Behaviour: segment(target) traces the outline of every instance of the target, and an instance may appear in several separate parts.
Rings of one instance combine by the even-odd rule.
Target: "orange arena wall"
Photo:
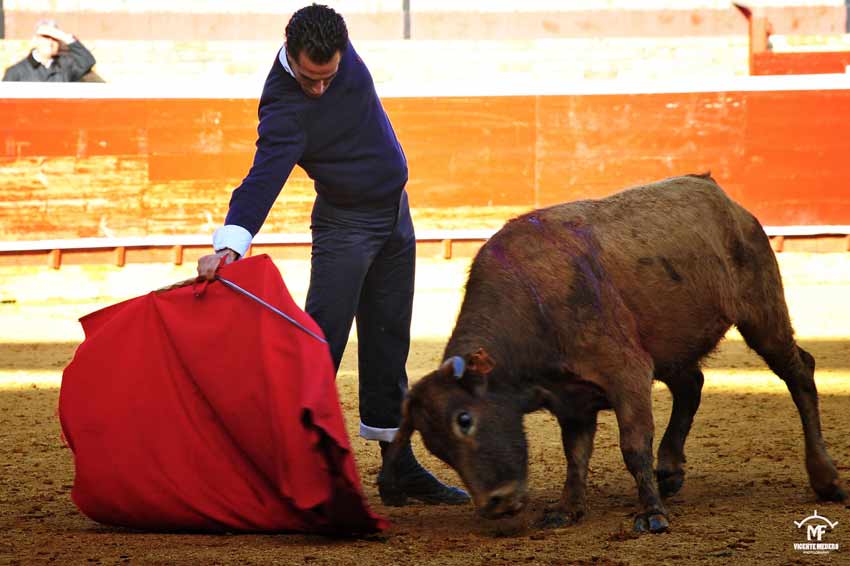
[[[604,196],[618,189],[674,175],[710,171],[722,186],[769,227],[783,227],[790,233],[842,232],[850,223],[850,140],[841,124],[850,123],[850,75],[746,77],[721,83],[691,84],[686,92],[674,85],[583,85],[581,90],[532,94],[519,92],[485,96],[472,93],[416,97],[384,95],[383,101],[406,152],[410,168],[409,194],[419,229],[496,229],[508,218],[529,209],[569,200]],[[61,85],[74,90],[75,96],[11,96],[0,99],[0,240],[12,241],[75,238],[210,234],[223,220],[229,196],[251,165],[256,127],[256,98],[225,93],[171,97],[151,92],[120,93],[106,85]],[[306,176],[297,168],[265,224],[263,233],[308,233],[313,190]]]

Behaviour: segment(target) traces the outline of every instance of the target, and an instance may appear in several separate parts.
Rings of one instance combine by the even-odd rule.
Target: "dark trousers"
[[[407,389],[406,363],[409,351],[415,267],[415,236],[406,194],[403,190],[398,206],[380,210],[365,210],[337,208],[318,197],[313,207],[311,228],[312,236],[311,276],[305,309],[321,327],[328,341],[335,367],[338,371],[353,320],[357,321],[359,372],[359,401],[362,437],[373,440],[391,440],[399,426],[401,404]]]

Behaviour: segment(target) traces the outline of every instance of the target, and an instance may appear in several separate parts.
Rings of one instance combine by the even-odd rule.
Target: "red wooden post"
[[[125,266],[126,262],[126,247],[120,246],[115,249],[115,262],[116,266],[121,267]]]
[[[184,247],[181,245],[176,245],[173,250],[173,263],[178,266],[183,264]]]
[[[442,244],[443,258],[446,259],[451,259],[452,255],[452,241],[453,240],[449,239],[442,240]]]
[[[59,269],[61,265],[61,250],[57,249],[53,249],[55,250],[51,250],[48,256],[48,262],[49,266],[53,269]]]

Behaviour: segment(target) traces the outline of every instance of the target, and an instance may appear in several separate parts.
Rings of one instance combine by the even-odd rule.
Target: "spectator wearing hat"
[[[74,36],[60,29],[54,20],[40,20],[36,26],[32,42],[32,49],[27,57],[6,69],[2,81],[31,82],[74,82],[83,80],[86,75],[90,74],[95,63],[95,59],[91,52]]]

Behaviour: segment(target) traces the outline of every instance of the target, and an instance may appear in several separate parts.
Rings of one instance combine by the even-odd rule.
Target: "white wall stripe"
[[[393,84],[377,85],[379,95],[384,98],[520,96],[642,94],[723,92],[816,91],[850,90],[850,73],[829,74],[690,78],[686,80],[652,80],[646,81],[624,80],[554,80],[550,78],[536,81],[512,80],[504,76],[492,84],[483,84],[477,81],[440,83],[432,80],[422,84]],[[80,83],[7,83],[0,83],[0,99],[79,99],[83,100],[126,99],[258,99],[260,94],[257,88],[235,82],[217,84],[213,90],[207,85],[186,84],[177,86]]]

